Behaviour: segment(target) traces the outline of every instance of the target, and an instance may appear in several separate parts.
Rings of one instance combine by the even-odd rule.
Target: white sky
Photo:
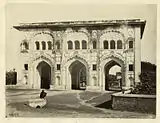
[[[116,66],[111,67],[109,71],[109,74],[116,75],[116,72],[121,72],[121,67],[117,65],[114,65]]]
[[[93,4],[89,3],[90,4],[36,4],[32,3],[28,4],[22,4],[19,3],[15,4],[9,4],[7,5],[6,18],[7,25],[6,32],[7,30],[6,37],[7,37],[6,41],[6,65],[7,69],[10,69],[15,67],[19,59],[18,58],[17,53],[20,52],[16,49],[19,47],[19,39],[17,37],[20,32],[12,28],[13,25],[16,25],[22,22],[29,22],[50,21],[58,21],[65,20],[63,21],[72,20],[98,20],[119,19],[130,19],[137,18],[142,19],[147,21],[143,37],[141,41],[141,57],[142,61],[147,61],[156,64],[156,19],[157,21],[156,14],[157,16],[156,9],[156,5],[120,5],[116,4],[118,5]]]

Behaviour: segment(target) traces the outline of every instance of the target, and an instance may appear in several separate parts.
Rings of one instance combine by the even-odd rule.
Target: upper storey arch
[[[39,33],[41,32],[34,34],[33,39],[32,37],[32,41],[33,45],[32,45],[34,50],[38,49],[37,48],[37,45],[35,45],[38,41],[39,45],[39,50],[44,50],[42,43],[43,44],[47,45],[46,46],[45,50],[51,50],[52,48],[52,44],[53,46],[54,39],[53,35],[52,35],[49,33],[41,33],[43,32]],[[49,42],[51,43],[48,43]]]
[[[73,31],[69,30],[71,31],[67,31],[65,41],[66,39],[66,46],[65,44],[67,50],[68,49],[67,45],[68,47],[68,42],[71,41],[72,41],[73,45],[73,49],[76,49],[77,43],[78,45],[78,49],[87,49],[85,48],[89,46],[87,46],[88,44],[89,39],[87,34],[83,32],[82,31],[84,30],[80,31]],[[85,47],[83,46],[84,44],[84,40],[85,42]],[[78,40],[78,44],[77,42]]]
[[[115,41],[115,45],[117,46],[117,41],[122,41],[122,46],[125,42],[125,38],[123,34],[124,33],[118,32],[120,31],[116,31],[110,30],[112,31],[103,31],[99,39],[101,44],[102,45],[100,45],[103,50],[104,45],[103,47],[103,42],[107,40],[108,42],[109,45],[111,41]]]

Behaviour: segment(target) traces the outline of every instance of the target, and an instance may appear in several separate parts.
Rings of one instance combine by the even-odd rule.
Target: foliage
[[[17,83],[17,72],[13,71],[8,71],[10,72],[6,72],[6,85],[16,85]]]
[[[109,82],[113,82],[117,80],[116,77],[116,75],[109,74],[109,78],[108,76],[109,80]]]
[[[152,64],[148,62],[141,62],[141,70],[142,72],[149,71],[156,72],[156,65],[154,64]]]
[[[142,71],[140,75],[139,74],[140,80],[141,82],[137,85],[136,86],[134,89],[133,91],[132,89],[132,93],[137,94],[150,94],[155,95],[156,93],[156,65],[146,62],[142,62]]]

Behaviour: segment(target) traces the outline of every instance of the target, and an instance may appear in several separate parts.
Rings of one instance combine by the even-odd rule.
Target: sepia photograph
[[[18,117],[49,118],[115,118],[156,119],[156,55],[157,29],[157,4],[79,4],[68,4],[26,3],[10,3],[6,5],[6,21],[5,62],[6,66],[5,73],[5,96],[6,118]]]

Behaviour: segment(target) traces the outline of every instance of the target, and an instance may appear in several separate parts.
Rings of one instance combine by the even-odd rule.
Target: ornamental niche
[[[29,47],[29,42],[25,39],[21,41],[23,42],[20,44],[21,49],[21,53],[28,53]]]

